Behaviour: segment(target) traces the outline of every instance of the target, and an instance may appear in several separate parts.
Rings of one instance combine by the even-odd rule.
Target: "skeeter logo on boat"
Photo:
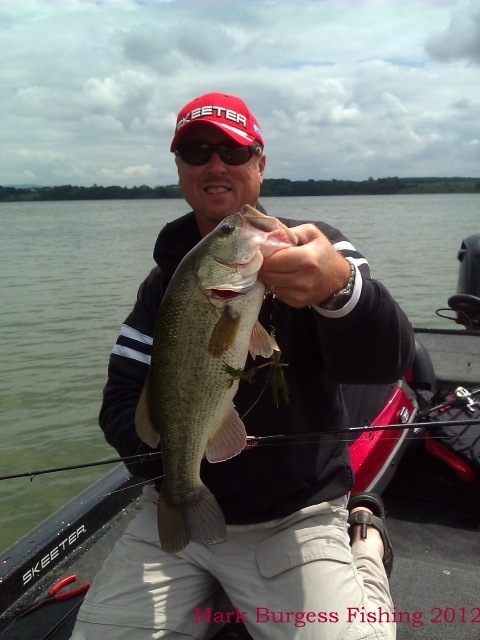
[[[75,545],[81,535],[86,533],[85,525],[81,524],[77,529],[72,532],[63,540],[55,546],[48,552],[32,567],[25,573],[23,575],[23,586],[27,585],[31,580],[39,576],[51,563],[55,563],[59,557],[65,554],[69,551],[69,548]]]

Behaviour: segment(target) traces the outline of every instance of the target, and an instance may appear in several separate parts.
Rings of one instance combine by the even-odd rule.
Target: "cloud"
[[[0,184],[17,184],[34,175],[41,184],[69,183],[132,186],[143,182],[152,186],[176,182],[177,174],[169,148],[177,111],[189,100],[207,91],[217,90],[242,96],[260,120],[267,144],[267,177],[360,179],[390,175],[478,175],[479,122],[474,113],[478,107],[478,69],[472,63],[478,59],[478,11],[475,4],[454,0],[435,2],[332,0],[302,2],[173,0],[169,2],[122,0],[31,0],[27,2],[4,0],[0,5],[0,19],[4,25],[0,82],[3,109],[0,136]]]
[[[441,61],[452,62],[458,60],[465,60],[473,64],[480,65],[480,10],[477,4],[470,6],[467,10],[462,9],[455,12],[450,21],[446,29],[439,33],[432,34],[427,38],[425,46],[427,52],[436,60]]]
[[[83,88],[84,108],[87,113],[109,117],[121,122],[124,127],[128,127],[132,121],[138,118],[144,119],[149,112],[148,108],[155,93],[155,88],[151,79],[139,70],[126,69],[114,76],[101,79],[95,78],[89,78]]]
[[[129,166],[117,169],[117,170],[110,168],[101,170],[100,174],[110,180],[123,183],[125,181],[132,179],[132,178],[143,183],[150,182],[156,175],[156,170],[152,165],[148,164],[149,165],[135,166]]]
[[[126,32],[117,35],[116,40],[121,46],[125,59],[134,64],[139,64],[154,71],[170,75],[174,75],[180,67],[186,64],[197,66],[216,64],[218,60],[217,53],[219,49],[229,52],[234,46],[234,41],[223,28],[213,25],[208,28],[208,38],[199,29],[198,21],[194,24],[179,26],[172,29],[163,28],[159,26],[139,25]]]

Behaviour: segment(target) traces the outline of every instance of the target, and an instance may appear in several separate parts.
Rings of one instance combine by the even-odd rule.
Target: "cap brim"
[[[196,125],[201,124],[210,126],[215,129],[222,131],[225,134],[232,140],[240,146],[250,146],[256,139],[246,132],[225,123],[217,122],[207,119],[198,118],[193,121],[187,123],[177,131],[171,144],[170,151],[174,153],[187,133],[193,129]]]

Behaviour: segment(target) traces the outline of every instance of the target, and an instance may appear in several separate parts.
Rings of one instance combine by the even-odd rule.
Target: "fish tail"
[[[162,485],[158,505],[158,524],[161,547],[168,553],[176,553],[182,550],[191,540],[205,544],[214,544],[226,540],[226,526],[223,513],[214,496],[206,486],[202,485],[198,492],[183,499],[174,502],[168,499]]]

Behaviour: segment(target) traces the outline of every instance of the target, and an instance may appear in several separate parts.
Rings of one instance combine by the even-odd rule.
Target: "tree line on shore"
[[[296,180],[267,178],[263,181],[261,197],[369,195],[419,194],[431,193],[480,193],[480,178],[464,178],[460,177],[444,178],[429,177],[425,178],[408,178],[388,177],[361,181],[341,180]],[[145,185],[130,187],[111,186],[103,187],[95,184],[89,187],[66,185],[50,187],[26,187],[0,186],[0,201],[6,202],[19,201],[84,200],[125,199],[169,199],[182,197],[178,185],[150,187]]]

